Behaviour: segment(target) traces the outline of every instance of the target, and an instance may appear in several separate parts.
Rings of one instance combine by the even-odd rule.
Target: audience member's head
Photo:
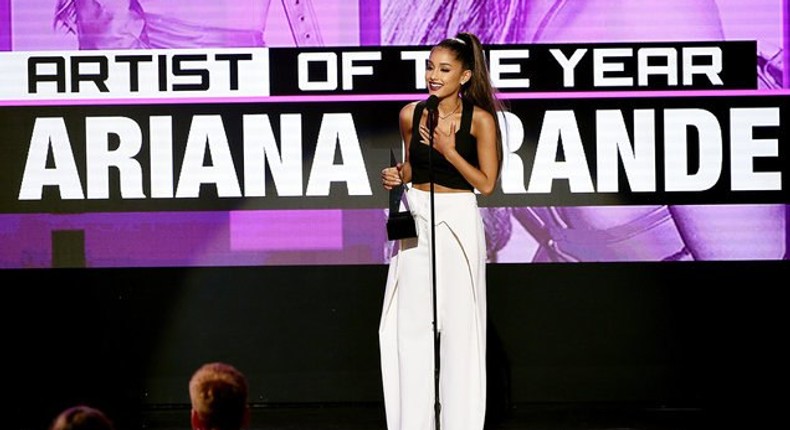
[[[113,430],[114,426],[110,419],[101,411],[95,408],[83,405],[77,405],[66,409],[59,414],[53,421],[49,430]]]
[[[238,430],[247,426],[249,419],[248,396],[248,387],[245,375],[229,364],[218,362],[204,364],[194,373],[189,384],[189,391],[192,409],[191,414],[191,425],[194,430]]]

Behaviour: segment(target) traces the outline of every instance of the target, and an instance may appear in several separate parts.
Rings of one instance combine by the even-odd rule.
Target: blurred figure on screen
[[[57,0],[55,24],[77,35],[80,49],[131,49],[221,47],[250,47],[265,46],[264,33],[271,0],[220,1],[203,0],[181,1],[139,0]],[[299,46],[321,46],[322,42],[310,0],[302,0],[298,2],[283,2],[295,44]]]
[[[191,427],[195,430],[239,430],[248,426],[250,417],[248,402],[248,383],[245,375],[233,366],[222,362],[213,362],[205,364],[198,368],[189,381],[189,392],[191,404]]]
[[[112,422],[101,410],[85,405],[77,405],[63,410],[53,421],[48,430],[114,430],[114,426]]]
[[[785,254],[785,205],[779,204],[740,205],[604,206],[484,208],[490,260],[497,260],[500,252],[512,238],[514,220],[527,231],[536,244],[529,244],[534,261],[620,261],[782,259]],[[446,2],[382,0],[382,45],[432,43],[460,30],[476,32],[484,43],[555,43],[725,40],[717,3],[713,0],[654,0],[644,1],[610,0],[451,0]],[[761,88],[781,87],[781,54],[758,61]]]

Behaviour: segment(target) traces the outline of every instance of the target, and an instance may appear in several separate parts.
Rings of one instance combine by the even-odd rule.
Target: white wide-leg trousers
[[[485,354],[485,236],[474,193],[435,193],[437,322],[440,335],[440,379],[439,390],[442,430],[482,430],[484,421],[486,393]],[[431,265],[430,194],[412,188],[408,194],[409,205],[418,225],[418,238],[401,241],[399,250],[391,262],[380,328],[380,340],[386,413],[389,430],[432,430],[434,426],[434,396],[433,289]]]

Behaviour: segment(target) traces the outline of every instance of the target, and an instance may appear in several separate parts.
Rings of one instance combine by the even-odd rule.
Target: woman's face
[[[467,81],[471,73],[469,70],[465,70],[461,61],[457,59],[455,52],[449,49],[441,47],[437,47],[432,50],[426,63],[425,78],[429,94],[435,95],[441,99],[448,96],[457,95],[460,91],[462,84]]]

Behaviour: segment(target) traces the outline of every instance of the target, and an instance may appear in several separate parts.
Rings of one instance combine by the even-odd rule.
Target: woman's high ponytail
[[[482,44],[474,34],[466,32],[461,32],[454,37],[443,40],[436,46],[449,49],[455,52],[457,57],[463,64],[465,69],[471,70],[472,74],[470,80],[461,87],[461,96],[472,103],[488,112],[493,116],[496,123],[497,145],[497,151],[499,163],[498,176],[501,169],[503,155],[501,131],[499,125],[499,112],[503,111],[504,107],[498,98],[496,90],[491,81],[487,63]]]

